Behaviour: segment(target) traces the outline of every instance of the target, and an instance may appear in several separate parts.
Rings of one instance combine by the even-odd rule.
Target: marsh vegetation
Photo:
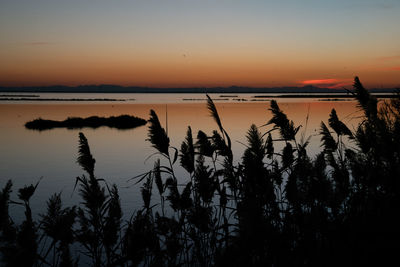
[[[381,265],[397,257],[400,238],[400,220],[398,215],[400,202],[400,98],[395,98],[378,105],[376,98],[370,95],[356,77],[353,92],[363,113],[362,121],[355,130],[351,130],[340,120],[334,108],[320,127],[321,152],[312,158],[307,154],[308,138],[300,134],[300,125],[295,125],[280,108],[276,100],[270,103],[271,118],[261,127],[251,126],[247,133],[247,145],[239,163],[234,162],[231,139],[212,100],[208,97],[207,107],[216,123],[216,129],[211,134],[200,131],[194,134],[189,126],[180,148],[172,147],[167,133],[154,110],[150,112],[148,140],[157,153],[153,169],[134,178],[140,188],[143,202],[142,208],[132,212],[129,220],[124,221],[117,187],[96,177],[94,157],[84,134],[79,133],[79,153],[77,162],[86,173],[75,180],[75,193],[82,200],[79,206],[63,207],[60,193],[52,194],[47,203],[47,208],[37,221],[33,219],[29,201],[38,185],[26,186],[18,190],[18,201],[11,201],[12,181],[8,182],[0,194],[1,261],[7,266],[73,266],[79,264],[85,256],[92,266],[312,266]],[[9,205],[21,205],[25,210],[25,218],[21,224],[16,224],[9,213]],[[179,184],[176,170],[178,165],[187,171],[187,181]],[[276,149],[278,143],[284,144],[282,151]]]

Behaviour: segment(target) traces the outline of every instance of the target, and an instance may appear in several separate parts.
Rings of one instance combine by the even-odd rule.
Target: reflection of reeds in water
[[[80,207],[63,208],[59,193],[49,198],[47,212],[36,223],[32,218],[29,201],[37,186],[32,185],[21,189],[19,196],[26,211],[25,221],[19,226],[14,224],[7,213],[10,202],[11,181],[0,194],[1,253],[3,262],[12,265],[32,265],[71,266],[78,262],[80,253],[89,258],[93,266],[215,266],[306,266],[381,265],[396,258],[400,236],[400,221],[397,215],[400,199],[400,99],[394,99],[377,108],[376,98],[370,96],[356,77],[354,84],[355,96],[365,116],[354,133],[339,119],[335,110],[331,111],[327,124],[322,121],[320,132],[323,151],[313,159],[307,155],[308,141],[297,137],[300,127],[288,118],[275,101],[271,101],[270,109],[272,116],[266,125],[271,127],[263,133],[253,124],[247,132],[247,146],[239,164],[233,162],[230,137],[224,128],[216,106],[207,95],[208,108],[219,129],[209,135],[199,130],[196,142],[190,126],[179,150],[170,145],[170,139],[154,111],[150,111],[149,141],[161,157],[167,159],[168,166],[157,160],[153,169],[137,178],[141,186],[143,208],[135,212],[127,223],[123,223],[117,187],[108,185],[104,180],[96,178],[94,171],[95,162],[85,136],[80,133],[78,162],[87,174],[76,179],[82,201]],[[186,184],[179,184],[174,169],[179,164],[187,171],[189,179]],[[70,253],[70,244],[79,243],[84,250]],[[285,143],[281,152],[273,148],[277,142]],[[154,203],[153,193],[160,194],[160,203]],[[355,150],[346,146],[349,142],[355,145]]]

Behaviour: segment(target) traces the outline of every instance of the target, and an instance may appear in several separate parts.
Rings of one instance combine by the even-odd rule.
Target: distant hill
[[[127,87],[116,85],[82,85],[73,87],[71,86],[56,85],[54,86],[28,87],[0,87],[0,92],[37,92],[70,93],[341,93],[348,92],[344,89],[339,89],[321,88],[312,86],[296,87],[279,87],[265,88],[243,87],[238,86],[224,87],[198,88],[165,88],[143,87]],[[371,92],[380,92],[384,93],[393,92],[397,89],[394,88],[381,88],[377,89],[370,89]]]

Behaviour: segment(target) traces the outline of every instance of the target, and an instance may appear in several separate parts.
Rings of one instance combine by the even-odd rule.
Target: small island
[[[35,98],[21,97],[17,97],[13,96],[15,97],[5,97],[7,98],[0,97],[0,101],[70,101],[74,102],[81,101],[104,101],[109,102],[122,101],[126,101],[125,99],[121,99],[101,98]],[[136,100],[134,99],[128,99],[131,100]]]
[[[57,128],[79,129],[84,127],[93,128],[97,128],[102,126],[106,126],[111,128],[122,129],[132,129],[144,125],[148,122],[144,119],[133,116],[127,115],[120,115],[120,116],[103,117],[93,116],[86,118],[70,117],[63,121],[46,120],[41,118],[30,121],[25,124],[25,128],[29,129],[42,131],[43,130],[48,130]]]

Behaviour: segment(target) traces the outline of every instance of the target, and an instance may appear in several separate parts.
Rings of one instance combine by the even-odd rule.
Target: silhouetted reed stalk
[[[118,190],[95,176],[95,162],[85,136],[80,132],[78,163],[88,175],[75,178],[82,202],[79,207],[63,208],[60,194],[55,194],[47,201],[47,211],[38,222],[33,221],[29,201],[37,186],[28,186],[18,190],[20,202],[10,201],[12,182],[8,182],[0,193],[1,260],[8,266],[72,266],[82,263],[82,258],[87,257],[92,266],[308,266],[381,265],[396,258],[400,239],[400,220],[397,215],[400,199],[400,100],[395,98],[378,106],[378,102],[355,77],[354,94],[364,115],[363,120],[353,133],[340,119],[333,108],[327,123],[321,122],[320,133],[323,150],[312,159],[307,154],[309,139],[297,136],[301,126],[296,126],[273,100],[270,105],[271,117],[265,125],[269,128],[263,132],[253,124],[246,134],[247,144],[241,160],[234,164],[230,138],[223,125],[212,99],[207,95],[207,106],[219,129],[209,135],[199,130],[196,141],[190,126],[179,150],[171,146],[169,137],[154,111],[150,111],[148,139],[159,155],[167,160],[166,165],[157,159],[152,170],[136,177],[136,183],[141,183],[142,208],[134,212],[128,222],[123,222]],[[21,204],[25,209],[25,219],[21,225],[15,225],[9,215],[9,204]],[[179,164],[188,174],[186,181],[180,185],[174,169]],[[285,144],[280,152],[273,146],[278,142]],[[71,253],[70,248],[74,248],[79,243],[83,249]],[[154,201],[153,193],[158,193],[160,201]]]

